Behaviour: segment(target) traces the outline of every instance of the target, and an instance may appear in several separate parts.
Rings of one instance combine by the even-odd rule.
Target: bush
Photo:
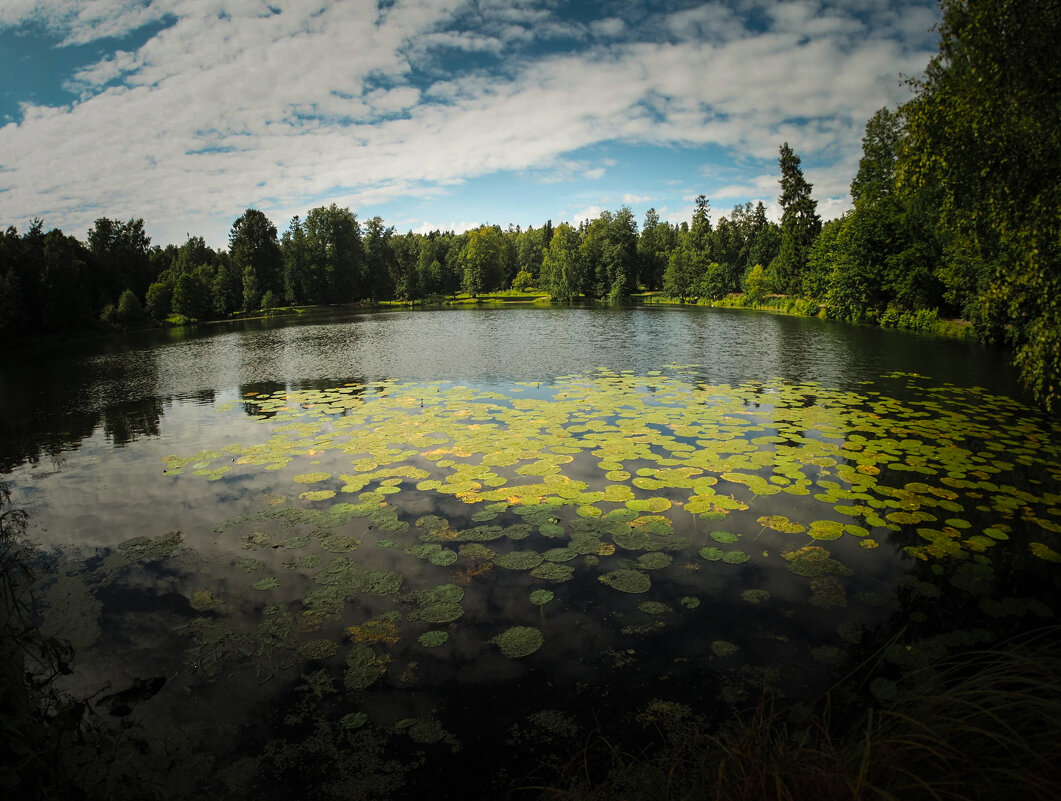
[[[280,299],[274,291],[270,289],[263,295],[261,302],[261,309],[267,311],[282,305]]]
[[[756,264],[747,271],[744,281],[744,288],[746,296],[750,305],[756,306],[762,303],[767,293],[767,277],[766,272],[761,264]]]
[[[170,313],[172,303],[173,285],[168,283],[156,282],[149,286],[146,296],[146,311],[153,318],[160,321],[165,320]]]
[[[532,274],[525,270],[520,270],[513,281],[512,289],[518,291],[526,291],[532,289],[534,286],[534,278]]]
[[[880,322],[881,327],[898,327],[901,315],[899,311],[893,306],[888,306],[884,313],[881,315]]]
[[[127,288],[121,295],[114,316],[117,323],[123,327],[129,326],[144,322],[146,316],[142,307],[134,292]]]

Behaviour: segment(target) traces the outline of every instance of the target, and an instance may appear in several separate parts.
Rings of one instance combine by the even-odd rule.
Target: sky
[[[142,218],[154,244],[182,244],[191,234],[224,248],[233,221],[248,208],[261,209],[282,233],[293,215],[333,203],[405,231],[467,230],[483,223],[539,227],[546,221],[575,223],[627,205],[640,222],[650,207],[671,223],[690,219],[696,196],[707,195],[715,219],[739,203],[762,201],[777,218],[778,148],[787,141],[799,156],[823,219],[846,211],[866,121],[878,108],[900,104],[912,95],[904,78],[919,77],[938,46],[936,0],[789,0],[565,2],[546,0],[4,0],[0,4],[0,227],[26,228],[35,217],[83,240],[96,218]]]

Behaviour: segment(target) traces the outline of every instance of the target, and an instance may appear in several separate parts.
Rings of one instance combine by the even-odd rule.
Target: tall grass
[[[885,801],[1027,799],[1050,801],[1061,797],[1061,627],[1052,627],[990,649],[972,651],[909,673],[877,698],[868,692],[870,673],[853,676],[808,707],[782,707],[774,697],[766,694],[755,708],[711,726],[705,718],[664,729],[662,747],[652,753],[624,750],[600,735],[589,742],[567,771],[564,786],[535,789],[534,794],[544,799],[651,801],[786,801]]]

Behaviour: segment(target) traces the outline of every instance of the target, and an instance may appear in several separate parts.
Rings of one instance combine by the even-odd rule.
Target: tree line
[[[421,299],[465,292],[473,296],[514,288],[541,290],[557,300],[624,301],[640,290],[660,290],[688,301],[703,296],[703,286],[713,298],[741,290],[744,273],[752,260],[770,262],[781,241],[781,226],[766,219],[764,204],[739,206],[712,226],[708,218],[708,201],[701,195],[691,225],[662,222],[653,208],[647,212],[641,232],[628,206],[577,225],[544,223],[540,228],[486,225],[464,232],[398,233],[377,217],[362,222],[352,210],[334,205],[312,208],[303,219],[296,215],[282,234],[263,212],[249,208],[231,225],[228,249],[211,249],[199,235],[180,245],[152,246],[143,219],[97,219],[85,243],[56,229],[45,233],[38,219],[22,234],[10,226],[0,239],[0,334],[9,339],[36,332],[50,333],[86,328],[100,321],[121,325],[149,318],[160,321],[175,315],[191,320],[212,319],[288,305],[327,304]]]
[[[622,302],[643,289],[684,302],[715,302],[725,298],[755,306],[774,294],[796,299],[797,310],[852,322],[930,328],[939,316],[968,320],[981,340],[1012,345],[1024,379],[1047,409],[1057,408],[1061,376],[1061,72],[1052,45],[1061,38],[1058,6],[1045,0],[943,0],[940,48],[921,79],[912,82],[914,98],[897,109],[881,108],[866,124],[858,170],[850,187],[853,210],[823,224],[799,157],[786,142],[778,154],[780,223],[769,220],[763,203],[739,205],[713,222],[708,198],[697,197],[691,221],[672,224],[650,209],[639,227],[628,206],[581,223],[522,228],[486,225],[464,232],[399,233],[377,217],[362,222],[351,209],[323,205],[291,220],[282,235],[263,212],[250,208],[232,224],[227,249],[212,249],[194,235],[182,245],[151,246],[142,219],[96,221],[85,242],[34,222],[24,234],[11,227],[0,238],[0,337],[9,342],[29,333],[82,329],[100,321],[117,327],[166,318],[206,319],[286,305],[422,299],[465,291],[473,296],[505,289],[539,289],[558,301]]]

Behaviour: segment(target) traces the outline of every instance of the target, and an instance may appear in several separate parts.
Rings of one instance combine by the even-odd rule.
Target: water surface
[[[183,761],[177,793],[274,797],[311,785],[324,797],[415,796],[437,775],[454,794],[498,787],[570,750],[596,725],[634,726],[662,702],[701,712],[749,702],[766,685],[797,699],[823,690],[832,669],[898,625],[911,625],[913,645],[939,641],[929,612],[942,603],[966,617],[952,641],[991,642],[996,629],[1026,628],[1054,615],[1059,519],[1058,428],[1027,407],[1004,353],[969,343],[764,313],[705,309],[525,309],[336,314],[112,337],[7,354],[0,371],[1,465],[31,519],[31,535],[49,555],[43,593],[47,626],[72,640],[79,654],[71,688],[87,693],[165,677],[165,686],[133,712],[148,742]]]

